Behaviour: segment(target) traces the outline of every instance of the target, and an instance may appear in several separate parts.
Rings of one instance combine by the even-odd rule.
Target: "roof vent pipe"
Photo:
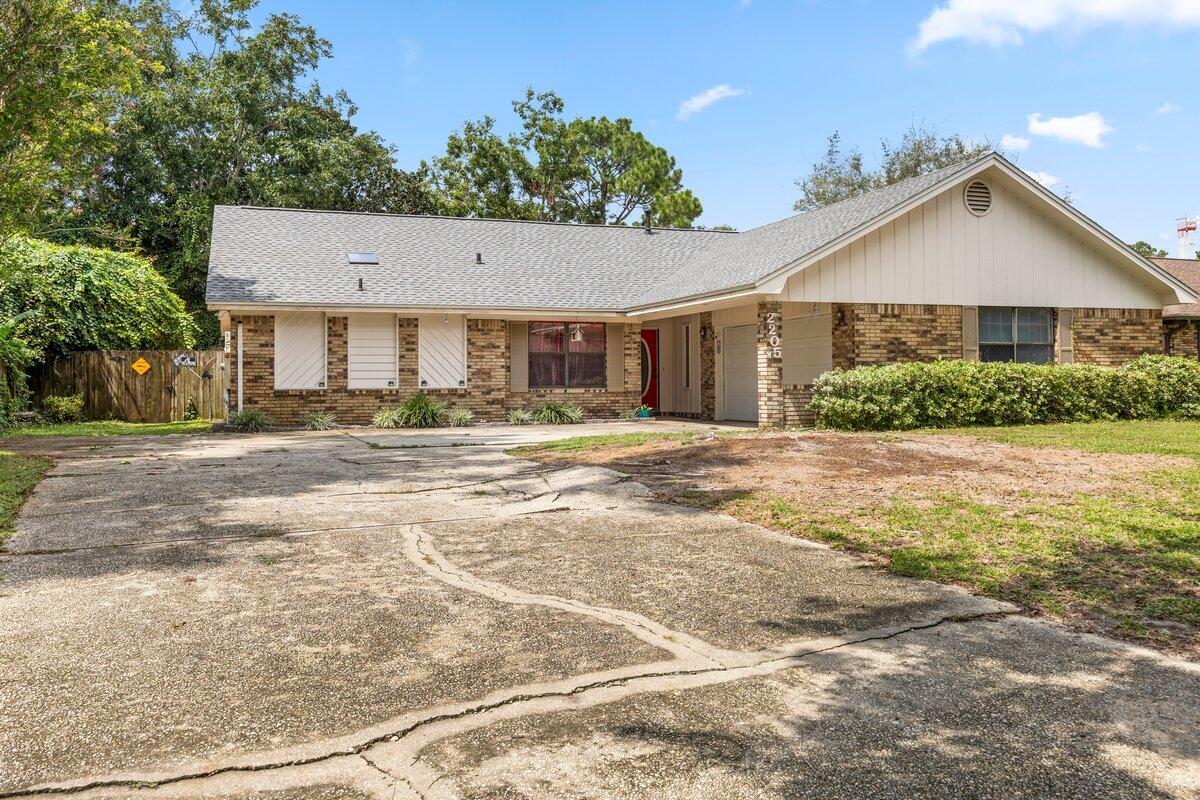
[[[363,278],[360,277],[358,280],[358,291],[364,291]]]
[[[476,262],[477,264],[481,264],[483,263],[482,254],[481,252],[477,252],[476,255]]]

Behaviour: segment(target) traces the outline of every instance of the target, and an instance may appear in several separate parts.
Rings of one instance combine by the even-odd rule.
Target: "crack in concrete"
[[[892,639],[909,633],[932,629],[947,624],[963,624],[983,620],[996,620],[1018,612],[985,612],[971,615],[951,615],[909,625],[862,632],[857,636],[820,640],[829,644],[799,648],[787,653],[733,666],[718,664],[710,666],[664,670],[633,671],[629,674],[577,684],[564,689],[522,692],[523,686],[496,701],[477,703],[457,710],[431,714],[392,732],[378,734],[350,747],[334,749],[309,756],[257,764],[231,764],[204,770],[141,778],[103,778],[73,784],[43,785],[20,790],[0,792],[0,800],[53,795],[77,795],[96,790],[117,788],[144,789],[238,773],[254,773],[309,765],[349,756],[360,756],[376,747],[399,743],[417,733],[438,725],[449,728],[422,737],[421,745],[467,730],[485,726],[496,720],[484,719],[463,728],[449,724],[527,705],[535,706],[519,714],[507,714],[506,718],[570,709],[577,706],[563,702],[614,689],[627,690],[606,695],[593,704],[612,702],[636,694],[729,682],[799,666],[807,658],[847,647]],[[363,757],[370,765],[392,777],[396,776]],[[677,679],[705,679],[698,682],[677,683]],[[544,701],[561,701],[548,708],[544,706]]]
[[[374,528],[402,528],[404,558],[438,581],[506,603],[547,607],[585,616],[625,629],[632,635],[672,654],[674,659],[505,689],[476,701],[436,707],[394,718],[390,729],[387,722],[360,732],[361,741],[347,737],[309,744],[290,758],[278,757],[298,750],[258,752],[261,763],[252,762],[253,752],[205,769],[180,769],[174,773],[110,775],[0,792],[0,800],[50,795],[73,795],[117,789],[137,790],[226,776],[251,775],[356,757],[392,781],[393,792],[402,785],[418,800],[429,800],[427,793],[444,775],[423,781],[424,787],[397,772],[415,770],[420,751],[432,742],[505,719],[566,710],[612,702],[634,695],[724,683],[800,666],[805,659],[842,648],[889,639],[951,623],[960,624],[1009,616],[1015,611],[944,616],[914,623],[812,640],[769,651],[733,651],[721,649],[631,611],[595,606],[565,597],[532,593],[480,578],[452,564],[434,547],[431,536],[422,526],[493,518],[514,502],[501,500],[500,506],[485,514],[441,519],[285,532],[280,537]],[[546,475],[565,470],[547,470],[538,475],[548,490],[537,494],[502,484],[524,476],[508,475],[485,482],[498,484],[505,496],[517,496],[521,505],[552,494],[554,503],[562,496]],[[135,547],[179,542],[261,538],[260,534],[236,534],[227,536],[99,545],[42,552],[25,551],[8,555],[22,556],[126,546]],[[389,770],[375,756],[393,754],[409,762],[409,769]],[[506,514],[511,517],[573,510],[563,506]],[[622,483],[630,476],[621,476],[602,485]]]

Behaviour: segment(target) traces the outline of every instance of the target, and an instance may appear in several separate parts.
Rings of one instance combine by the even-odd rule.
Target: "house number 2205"
[[[768,353],[770,358],[775,359],[780,359],[782,355],[780,332],[780,314],[776,312],[768,312],[766,317]]]

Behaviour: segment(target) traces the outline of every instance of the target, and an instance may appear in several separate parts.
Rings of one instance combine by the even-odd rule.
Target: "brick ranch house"
[[[221,313],[232,361],[231,404],[262,410],[281,423],[296,423],[308,409],[328,410],[342,423],[366,423],[376,411],[425,390],[488,421],[554,398],[576,402],[591,417],[610,417],[644,402],[665,414],[772,426],[805,422],[813,378],[834,367],[946,358],[1117,365],[1138,355],[1166,350],[1163,305],[1197,303],[1196,292],[1161,265],[1145,259],[995,153],[743,233],[236,207],[215,209],[207,295],[208,307]]]

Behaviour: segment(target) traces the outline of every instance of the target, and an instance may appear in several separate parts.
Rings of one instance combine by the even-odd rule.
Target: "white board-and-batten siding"
[[[467,351],[466,316],[458,313],[418,316],[418,347],[419,379],[421,388],[440,389],[465,387],[467,379]]]
[[[354,313],[348,315],[347,344],[348,389],[378,389],[395,387],[398,373],[397,356],[397,323],[395,314],[377,313]]]
[[[1108,252],[1086,232],[1024,192],[1003,175],[989,171],[981,176],[992,189],[993,206],[983,217],[972,214],[964,204],[962,183],[953,187],[793,275],[787,280],[782,301],[1113,308],[1157,308],[1170,298],[1137,265],[1115,252]]]
[[[274,389],[279,390],[324,388],[326,379],[326,314],[322,311],[286,311],[275,314],[274,329],[275,364],[274,369]]]

